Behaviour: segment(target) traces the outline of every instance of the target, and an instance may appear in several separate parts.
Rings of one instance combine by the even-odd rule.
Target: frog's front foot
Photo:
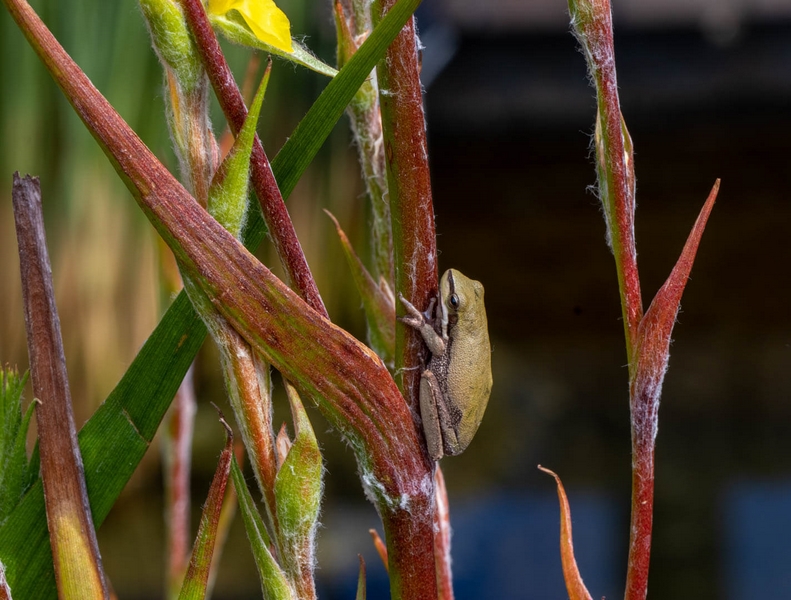
[[[399,295],[400,300],[406,309],[408,314],[397,319],[408,326],[413,328],[421,334],[432,355],[439,356],[443,354],[445,349],[445,344],[441,337],[435,332],[432,322],[431,315],[437,300],[433,297],[425,314],[411,304],[403,295]]]
[[[399,298],[406,310],[408,314],[397,319],[403,323],[419,331],[423,326],[427,322],[424,313],[420,312],[417,308],[402,295],[399,294]]]

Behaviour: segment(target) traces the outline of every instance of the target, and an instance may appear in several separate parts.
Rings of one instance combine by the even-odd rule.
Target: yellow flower
[[[275,4],[273,0],[209,0],[208,11],[215,15],[223,15],[231,10],[237,10],[245,22],[259,40],[274,47],[289,53],[294,52],[290,32],[290,23],[287,17]]]

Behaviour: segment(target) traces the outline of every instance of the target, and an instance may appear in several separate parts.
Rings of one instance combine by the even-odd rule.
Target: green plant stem
[[[375,71],[362,86],[347,109],[369,201],[372,215],[371,233],[373,262],[373,272],[377,281],[385,280],[392,290],[394,283],[392,228],[388,192],[378,85]],[[371,3],[346,0],[334,3],[338,42],[338,62],[340,67],[350,58],[372,29]]]
[[[272,435],[271,408],[271,383],[268,372],[269,366],[259,362],[250,346],[218,312],[191,276],[185,272],[183,276],[186,290],[194,307],[205,323],[218,348],[227,392],[245,446],[250,457],[252,466],[270,523],[273,529],[270,533],[274,542],[279,545],[280,540],[274,493],[276,467]]]

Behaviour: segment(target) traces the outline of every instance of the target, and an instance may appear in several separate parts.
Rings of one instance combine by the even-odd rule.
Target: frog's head
[[[479,313],[483,307],[484,289],[480,282],[470,279],[457,270],[449,268],[443,275],[440,282],[440,294],[442,309],[442,322],[454,325],[459,319],[464,320]]]

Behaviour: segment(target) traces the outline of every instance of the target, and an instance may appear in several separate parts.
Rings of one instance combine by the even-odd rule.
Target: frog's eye
[[[457,309],[459,308],[460,302],[459,298],[456,294],[452,294],[449,299],[449,302],[452,308]]]

